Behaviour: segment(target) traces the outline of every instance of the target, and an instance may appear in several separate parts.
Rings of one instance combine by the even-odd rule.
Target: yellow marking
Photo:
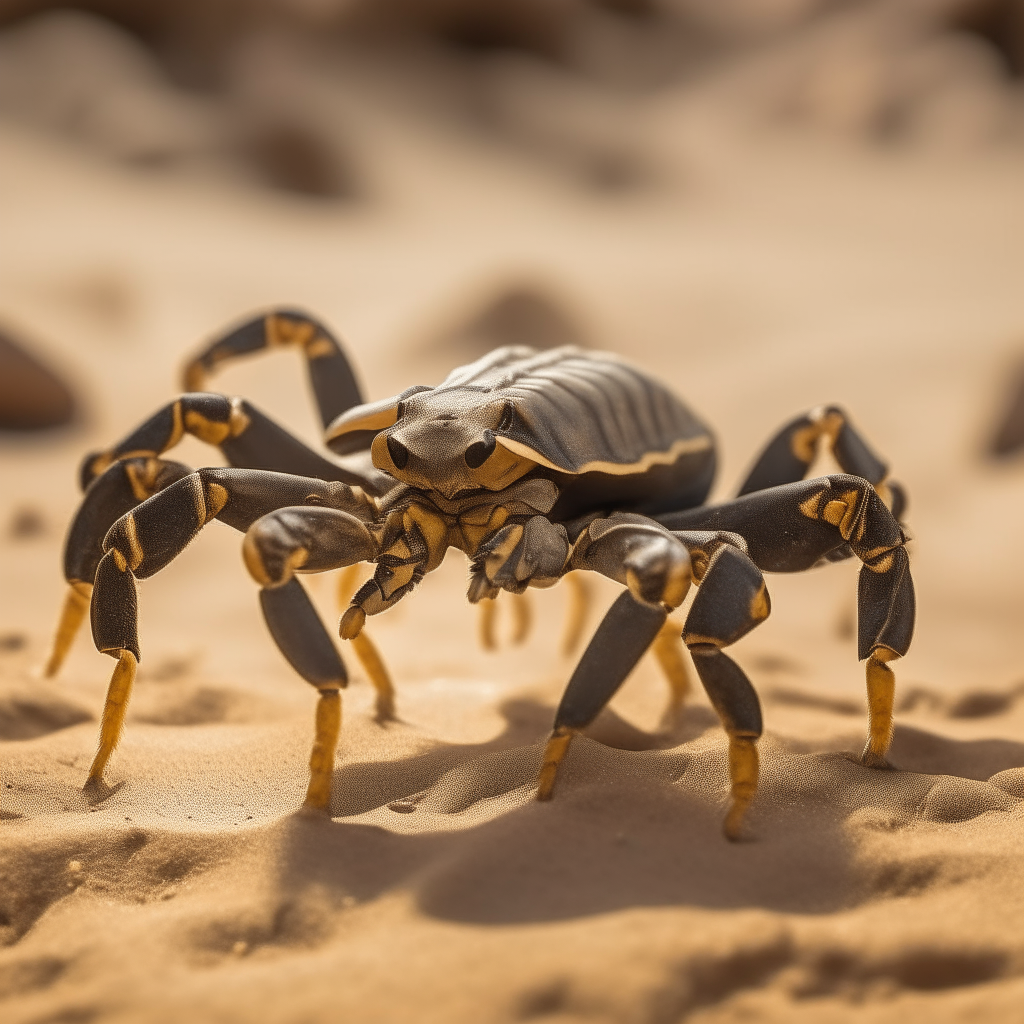
[[[883,573],[889,571],[893,566],[895,558],[894,552],[890,552],[875,562],[865,562],[867,568],[876,573]]]
[[[230,403],[230,413],[228,422],[228,426],[230,437],[235,438],[241,435],[250,425],[251,419],[246,413],[243,408],[243,399],[239,397],[233,397]]]
[[[357,563],[344,568],[338,576],[337,599],[339,607],[347,606],[359,588],[361,573],[360,565]]]
[[[828,492],[819,491],[799,504],[799,511],[807,517],[812,519],[816,519],[820,518],[819,511],[821,500],[823,495]]]
[[[307,344],[305,348],[306,356],[311,359],[316,359],[334,355],[337,351],[336,347],[330,340],[320,334]]]
[[[554,730],[546,745],[541,768],[538,775],[537,801],[549,801],[552,797],[559,767],[566,755],[575,732],[565,727],[561,727]]]
[[[185,428],[188,432],[202,441],[213,446],[218,446],[231,435],[231,428],[229,422],[219,422],[211,420],[195,410],[189,410],[185,415],[184,420]]]
[[[667,451],[647,453],[635,462],[626,464],[597,460],[586,463],[578,469],[572,470],[556,464],[534,449],[523,443],[506,437],[497,437],[497,444],[542,466],[564,473],[575,475],[592,472],[600,472],[613,475],[627,475],[641,473],[656,465],[665,465],[672,464],[685,454],[708,450],[712,447],[712,440],[707,434],[694,438],[677,440]]]
[[[497,608],[496,598],[485,598],[478,603],[479,611],[479,641],[484,650],[492,651],[496,649],[495,625]]]
[[[208,522],[205,489],[201,478],[197,475],[193,475],[190,479],[190,484],[192,491],[195,514],[199,525],[204,525]]]
[[[86,790],[103,791],[103,773],[120,739],[137,669],[137,661],[133,653],[127,649],[107,652],[118,658],[109,683],[101,721],[99,746],[91,766],[85,786]]]
[[[684,655],[681,637],[682,625],[677,619],[669,618],[654,639],[651,649],[670,687],[670,698],[667,716],[674,719],[682,708],[691,685],[689,673]]]
[[[114,456],[108,452],[98,454],[92,459],[89,467],[92,478],[98,477],[115,461]],[[151,452],[142,453],[150,455],[156,454]]]
[[[796,459],[808,466],[812,463],[815,457],[817,444],[821,432],[818,424],[813,422],[793,431],[790,440],[790,449]]]
[[[164,445],[162,451],[166,451],[179,443],[184,433],[184,427],[182,419],[182,406],[180,400],[176,400],[172,406],[172,426],[171,433],[167,441]]]
[[[131,558],[129,568],[133,571],[140,565],[144,557],[143,549],[137,535],[137,527],[133,513],[129,512],[123,518],[125,534],[129,547]]]
[[[304,347],[311,339],[315,335],[316,329],[313,324],[307,321],[296,320],[289,317],[271,314],[265,318],[265,339],[268,347],[275,347],[293,345]]]
[[[52,648],[44,669],[44,676],[52,677],[59,671],[89,609],[93,585],[80,581],[72,581],[66,594],[58,626],[54,638]]]
[[[350,641],[376,692],[376,716],[379,722],[395,719],[395,690],[386,666],[376,646],[364,630]]]
[[[863,763],[873,767],[883,767],[887,765],[886,754],[891,743],[893,726],[893,710],[895,694],[895,675],[886,663],[900,656],[888,648],[880,647],[871,653],[866,664],[866,677],[869,717],[869,735],[862,757]]]
[[[534,468],[537,461],[531,457],[513,451],[502,443],[497,443],[490,457],[477,469],[469,472],[475,483],[489,490],[502,490]]]
[[[310,779],[303,807],[312,810],[324,812],[329,811],[335,757],[340,734],[342,713],[340,691],[335,688],[321,688],[315,716],[315,738],[310,758]]]
[[[512,595],[512,607],[514,624],[511,639],[512,644],[517,645],[522,644],[527,638],[530,632],[532,624],[532,608],[531,599],[527,591],[520,594]]]
[[[719,649],[724,645],[721,639],[691,632],[686,632],[683,637],[685,645],[689,648],[698,645],[707,645]]]
[[[206,514],[208,517],[207,522],[215,518],[228,502],[229,494],[226,488],[219,484],[215,483],[207,483],[205,497]]]
[[[499,544],[487,554],[484,560],[485,571],[489,580],[493,582],[495,575],[499,572],[520,542],[524,534],[524,527],[519,524],[513,524],[508,528],[508,534]]]
[[[873,486],[874,490],[880,499],[891,512],[893,501],[893,492],[884,479]]]
[[[849,512],[847,504],[841,500],[832,500],[826,504],[819,517],[834,526],[839,527]]]
[[[664,606],[669,610],[676,608],[681,605],[687,594],[691,583],[691,564],[688,556],[686,561],[675,565],[665,585],[661,599]]]
[[[200,392],[205,390],[206,373],[205,369],[200,360],[196,360],[186,365],[184,372],[184,388],[186,392]]]
[[[767,618],[770,613],[770,602],[767,590],[763,582],[762,582],[757,592],[751,600],[750,611],[751,618],[757,623]]]
[[[411,532],[414,526],[419,530],[427,546],[428,556],[423,566],[423,572],[429,572],[439,566],[448,547],[449,529],[447,521],[441,516],[418,504],[413,504],[405,511],[404,524],[405,532]]]
[[[734,842],[740,838],[740,830],[745,813],[756,793],[759,773],[759,759],[755,739],[750,737],[730,735],[728,756],[731,784],[731,800],[724,824],[725,837]]]
[[[126,462],[124,468],[129,484],[137,501],[142,502],[155,493],[155,485],[161,462],[155,458],[148,458],[141,467],[134,461]]]
[[[347,609],[341,618],[339,626],[339,634],[343,640],[353,640],[359,635],[365,623],[366,614],[361,607],[353,605]]]
[[[110,552],[114,559],[115,564],[119,571],[124,572],[128,569],[127,561],[122,553],[116,548],[112,548]]]
[[[574,571],[567,574],[564,579],[568,587],[568,610],[561,644],[563,656],[570,656],[579,647],[592,599],[592,587],[582,571]]]

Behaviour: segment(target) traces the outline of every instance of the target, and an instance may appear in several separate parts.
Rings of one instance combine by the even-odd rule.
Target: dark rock
[[[0,430],[27,431],[51,428],[66,425],[75,418],[76,402],[71,390],[56,374],[6,333],[0,330]]]

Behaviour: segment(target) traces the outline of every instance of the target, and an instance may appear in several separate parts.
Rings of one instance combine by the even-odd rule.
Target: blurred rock
[[[46,520],[42,513],[35,507],[25,506],[16,510],[11,519],[7,532],[10,538],[16,540],[28,540],[43,536],[48,532]]]
[[[29,431],[63,426],[71,422],[76,414],[76,401],[69,386],[7,333],[0,332],[0,430]]]
[[[452,329],[441,333],[428,347],[432,352],[443,353],[453,365],[474,360],[495,348],[507,345],[526,345],[543,350],[566,345],[587,346],[587,341],[584,333],[574,319],[558,301],[545,291],[533,285],[513,285],[501,291],[485,302]]]
[[[1007,400],[993,436],[987,444],[987,454],[992,457],[1001,458],[1015,453],[1024,448],[1024,365],[1019,365],[1011,376]]]

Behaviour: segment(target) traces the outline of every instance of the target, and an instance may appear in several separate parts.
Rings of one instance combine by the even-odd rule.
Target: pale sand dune
[[[399,206],[335,212],[202,185],[133,178],[8,132],[0,175],[0,297],[9,319],[30,325],[85,388],[94,417],[84,435],[4,447],[0,518],[27,502],[42,508],[50,531],[35,539],[0,538],[0,621],[27,644],[0,654],[0,1015],[7,1024],[109,1021],[615,1022],[1019,1020],[1024,993],[1024,714],[1019,623],[1024,599],[1024,467],[987,468],[975,459],[1000,396],[999,375],[1024,340],[1024,219],[1019,158],[999,155],[947,163],[762,144],[752,153],[725,137],[671,190],[604,206],[450,139],[438,147],[382,116],[374,144],[387,155]],[[564,595],[538,594],[535,635],[524,647],[480,653],[460,560],[451,559],[400,606],[369,625],[399,680],[400,723],[375,724],[370,687],[353,667],[330,821],[299,817],[314,695],[290,673],[264,633],[233,533],[218,525],[142,591],[142,674],[110,780],[121,788],[96,809],[81,794],[110,663],[81,638],[58,682],[35,679],[58,608],[60,534],[78,499],[72,482],[80,454],[116,438],[170,395],[181,355],[220,324],[269,302],[305,303],[344,333],[374,398],[409,385],[407,353],[469,295],[523,277],[547,280],[587,317],[594,340],[662,373],[714,423],[723,446],[722,496],[779,421],[821,401],[842,400],[910,489],[920,624],[912,654],[896,667],[902,699],[890,773],[857,764],[865,728],[861,669],[846,631],[856,586],[854,565],[770,581],[774,616],[735,649],[765,701],[762,785],[742,844],[720,836],[726,776],[724,739],[700,693],[673,730],[660,730],[666,688],[648,660],[569,757],[555,801],[541,806],[531,796],[542,743],[571,664],[557,654]],[[281,355],[225,372],[223,388],[249,395],[312,439],[313,421],[296,364]],[[87,299],[93,281],[113,281],[132,299],[115,315]],[[328,622],[337,618],[327,579],[310,585]],[[193,443],[181,458],[209,458]]]

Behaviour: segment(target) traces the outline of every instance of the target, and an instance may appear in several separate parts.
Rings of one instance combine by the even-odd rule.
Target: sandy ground
[[[0,1014],[6,1022],[223,1021],[882,1021],[1018,1020],[1024,998],[1023,729],[1019,621],[1024,598],[1024,469],[986,466],[978,457],[1024,334],[1024,159],[1009,153],[944,158],[724,135],[677,157],[675,179],[631,197],[593,197],[512,158],[377,112],[369,152],[382,193],[362,206],[330,208],[220,184],[122,172],[9,128],[0,137],[0,311],[79,383],[91,410],[86,428],[65,438],[3,442],[0,520],[30,506],[46,523],[37,537],[0,537],[1,632],[28,642],[0,653]],[[38,679],[62,591],[61,532],[76,506],[75,467],[83,452],[115,439],[173,394],[182,355],[224,323],[267,304],[305,305],[342,331],[373,398],[443,376],[447,353],[422,347],[491,288],[536,281],[569,305],[593,340],[664,376],[714,424],[724,453],[716,495],[726,496],[763,442],[784,418],[824,401],[841,401],[909,488],[920,618],[914,648],[897,669],[901,698],[891,773],[857,764],[865,726],[862,673],[850,633],[856,566],[842,564],[796,577],[770,577],[773,617],[734,649],[765,701],[762,785],[743,844],[721,839],[726,747],[707,701],[695,692],[683,722],[663,730],[664,684],[648,659],[572,753],[554,803],[531,800],[541,746],[571,664],[558,653],[565,597],[559,589],[537,595],[534,634],[525,646],[481,653],[461,560],[453,558],[371,629],[399,682],[400,721],[384,728],[373,721],[371,689],[353,659],[331,820],[299,818],[314,699],[266,637],[234,532],[217,524],[141,592],[143,670],[110,780],[124,785],[98,808],[81,796],[110,665],[82,636],[57,682]],[[315,424],[298,363],[285,352],[226,370],[218,385],[251,398],[313,441]],[[310,584],[328,622],[337,618],[331,579]],[[193,465],[211,460],[197,442],[179,449]]]

